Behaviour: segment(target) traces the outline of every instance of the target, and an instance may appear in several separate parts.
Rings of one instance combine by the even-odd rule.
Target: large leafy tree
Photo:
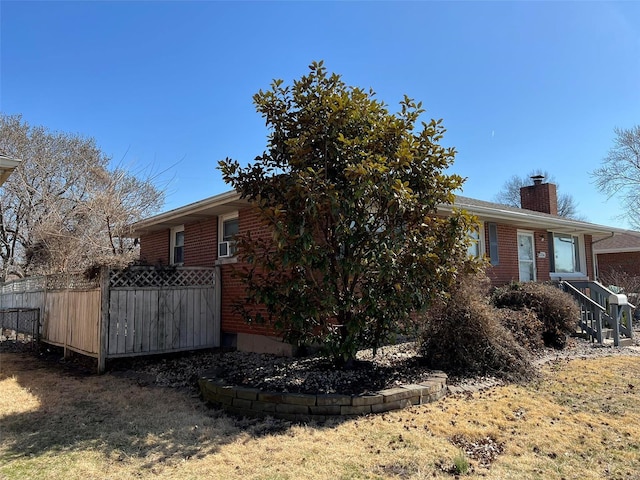
[[[613,129],[616,135],[613,146],[603,160],[601,166],[592,173],[597,187],[602,192],[610,196],[620,195],[626,210],[620,217],[626,218],[632,227],[640,230],[640,124],[628,129],[618,128]]]
[[[129,233],[130,224],[156,211],[162,206],[164,194],[154,183],[152,175],[135,175],[120,167],[110,168],[110,159],[98,148],[94,139],[61,132],[53,132],[44,127],[30,125],[19,115],[0,115],[0,151],[22,160],[20,164],[0,189],[0,280],[13,276],[23,276],[39,273],[54,273],[78,270],[97,265],[124,266],[136,257],[136,251]]]
[[[259,91],[252,99],[270,130],[266,151],[245,168],[230,158],[219,163],[224,177],[253,207],[269,234],[242,233],[237,237],[240,256],[248,265],[240,273],[247,285],[247,297],[237,304],[248,321],[269,320],[293,343],[320,342],[338,362],[351,362],[360,346],[378,347],[399,326],[406,326],[417,312],[427,307],[435,297],[445,295],[467,257],[467,234],[475,226],[472,218],[459,210],[447,217],[437,215],[437,205],[454,201],[453,191],[461,187],[463,178],[443,173],[454,161],[455,150],[439,145],[445,129],[434,119],[415,128],[422,111],[421,105],[405,97],[397,114],[390,113],[385,104],[376,99],[373,92],[347,86],[337,74],[328,74],[322,62],[310,65],[310,73],[286,87],[281,80],[275,80],[268,91]]]

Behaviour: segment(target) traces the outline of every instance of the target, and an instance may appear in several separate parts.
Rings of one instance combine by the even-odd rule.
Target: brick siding
[[[234,301],[245,296],[245,285],[235,272],[247,266],[241,262],[224,262],[220,265],[222,294],[221,303],[221,328],[223,333],[244,333],[266,335],[276,335],[273,329],[270,325],[247,324],[239,313],[233,310]],[[202,221],[185,224],[184,266],[214,267],[217,262],[218,217],[213,217]],[[499,264],[487,268],[487,274],[495,287],[519,280],[517,232],[518,228],[510,225],[498,224],[498,242]],[[169,264],[170,229],[158,231],[141,236],[141,259],[148,264]],[[550,260],[549,256],[548,235],[545,230],[535,230],[534,235],[537,281],[549,280]],[[254,238],[264,237],[270,235],[268,227],[262,224],[255,212],[250,207],[239,211],[239,233],[251,231]],[[591,236],[585,236],[585,244],[587,251],[586,261],[589,277],[593,279],[593,263],[591,253]],[[489,245],[488,229],[485,224],[485,245]],[[607,264],[607,258],[599,257],[601,267]],[[636,267],[640,264],[640,252],[638,252],[635,263]],[[545,258],[538,257],[538,252],[545,252]]]
[[[233,302],[245,296],[245,285],[237,276],[234,272],[240,271],[248,265],[246,263],[239,262],[221,265],[222,289],[221,314],[222,320],[222,331],[225,333],[244,333],[268,335],[276,335],[274,330],[270,325],[254,324],[247,324],[240,314],[233,309]],[[269,228],[263,224],[256,213],[250,208],[239,210],[239,235],[250,231],[253,239],[265,238],[271,234]]]
[[[153,265],[159,264],[164,265],[169,265],[169,252],[170,230],[165,230],[154,232],[141,236],[140,241],[140,258],[143,263]]]
[[[520,188],[521,205],[523,209],[531,210],[550,214],[557,215],[558,211],[557,204],[557,190],[555,185],[550,183],[542,183]]]
[[[217,217],[213,217],[202,221],[185,225],[184,238],[184,266],[214,267],[217,259],[217,238],[218,232],[217,223]]]
[[[598,269],[600,276],[609,274],[613,270],[621,271],[632,276],[640,276],[640,252],[625,252],[623,253],[605,253],[597,255]]]

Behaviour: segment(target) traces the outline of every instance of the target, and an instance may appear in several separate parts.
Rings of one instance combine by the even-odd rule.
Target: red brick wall
[[[517,259],[517,228],[507,225],[497,224],[498,246],[498,265],[490,265],[487,270],[487,274],[495,287],[506,284],[519,279],[519,271]],[[485,243],[487,256],[489,256],[489,230],[485,225]]]
[[[498,224],[498,243],[499,265],[490,265],[487,269],[487,273],[494,286],[500,286],[515,281],[519,281],[517,233],[518,228],[513,226]],[[536,269],[536,279],[541,282],[550,280],[550,267],[549,236],[546,230],[533,231]],[[585,234],[584,239],[586,254],[587,273],[589,278],[593,280],[593,258],[591,251],[592,237]],[[489,246],[488,229],[485,223],[485,245]],[[544,259],[539,256],[540,252],[544,252]],[[489,255],[489,248],[487,247],[487,255]]]
[[[248,333],[270,335],[275,335],[274,329],[267,325],[247,324],[233,308],[233,301],[245,296],[245,288],[243,283],[233,272],[246,266],[243,262],[229,263],[221,264],[221,286],[222,290],[221,309],[222,332],[227,333]],[[213,267],[217,260],[217,216],[201,221],[185,225],[185,266],[198,266]],[[498,224],[498,239],[499,265],[488,266],[487,273],[495,286],[519,280],[519,273],[517,255],[517,227]],[[170,229],[141,236],[141,259],[150,264],[160,263],[169,264]],[[534,235],[537,277],[538,281],[549,280],[549,267],[550,263],[547,231],[537,230]],[[239,229],[241,233],[251,231],[253,238],[270,235],[269,229],[260,222],[257,216],[250,208],[239,211]],[[586,259],[589,277],[593,279],[593,263],[591,253],[591,236],[584,236],[587,255]],[[601,255],[599,259],[601,269],[613,261]],[[640,251],[635,256],[635,267],[640,271]],[[488,229],[485,224],[485,244],[489,255]],[[546,258],[538,258],[538,252],[546,252]]]
[[[592,250],[592,235],[585,235],[584,237],[586,256],[587,275],[589,279],[593,280],[595,278],[594,269],[594,264]]]
[[[140,241],[140,258],[143,263],[154,265],[155,264],[169,265],[169,252],[170,230],[163,230],[141,236]]]
[[[557,194],[556,185],[549,183],[543,183],[539,184],[535,184],[530,186],[522,187],[520,191],[521,203],[522,208],[535,211],[557,215],[558,211],[557,204]]]
[[[625,272],[627,274],[633,276],[640,276],[640,252],[625,252],[623,253],[614,253],[598,254],[597,257],[599,276],[605,275],[611,272],[612,269]]]
[[[499,265],[490,265],[487,269],[487,274],[491,280],[494,286],[500,286],[515,281],[519,281],[518,249],[517,236],[518,228],[510,225],[497,224],[498,236],[498,247]],[[550,264],[548,240],[546,230],[537,230],[533,231],[534,241],[534,249],[537,281],[548,281],[550,278]],[[489,257],[489,247],[488,228],[485,224],[485,237],[486,253]],[[539,252],[544,252],[544,258],[539,257]]]
[[[236,263],[229,263],[221,265],[222,296],[221,307],[222,329],[223,333],[245,333],[269,335],[276,335],[272,327],[268,325],[254,324],[247,324],[244,320],[241,315],[233,310],[233,302],[245,296],[245,284],[233,273],[246,267],[245,263],[239,261]],[[251,231],[253,239],[267,236],[271,234],[268,228],[261,223],[257,215],[249,208],[239,211],[239,234]]]
[[[184,234],[184,266],[214,267],[217,259],[217,236],[218,232],[217,223],[217,216],[209,219],[194,223],[186,224]]]
[[[217,258],[217,216],[198,222],[190,223],[185,225],[184,236],[184,266],[190,266],[213,267]],[[169,265],[170,259],[171,229],[166,229],[161,231],[149,233],[140,237],[140,258],[144,263]]]
[[[545,230],[536,230],[533,232],[534,236],[534,245],[536,268],[536,280],[540,282],[549,281],[550,279],[550,260],[548,240],[548,232]],[[539,253],[544,253],[544,258],[540,258]]]

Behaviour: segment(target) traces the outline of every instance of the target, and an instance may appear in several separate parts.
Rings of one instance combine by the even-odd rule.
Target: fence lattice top
[[[156,287],[177,287],[200,286],[213,286],[215,279],[215,269],[201,268],[187,268],[183,267],[169,268],[139,267],[131,267],[124,270],[110,270],[110,288]]]
[[[30,277],[22,279],[16,280],[11,281],[0,286],[0,293],[17,293],[31,291],[44,290],[46,283],[46,278],[43,276],[39,276],[37,277]]]
[[[82,274],[55,274],[55,275],[46,275],[46,290],[63,290],[67,289],[74,290],[88,290],[100,287],[99,286],[99,278],[90,279]]]

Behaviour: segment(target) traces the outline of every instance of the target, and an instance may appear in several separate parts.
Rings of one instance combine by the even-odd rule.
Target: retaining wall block
[[[284,402],[284,397],[286,394],[274,392],[260,392],[258,395],[258,401],[269,402],[279,404]]]
[[[217,396],[227,396],[234,397],[236,396],[234,387],[229,385],[214,385],[214,390]]]
[[[411,399],[401,399],[392,402],[388,402],[380,404],[376,404],[371,406],[372,413],[380,413],[395,410],[403,409],[408,407],[412,405]]]
[[[226,395],[215,395],[215,398],[214,396],[216,402],[221,404],[224,408],[225,405],[232,405],[235,397],[233,397]]]
[[[316,403],[318,406],[331,405],[344,405],[349,406],[351,405],[352,397],[348,395],[334,394],[318,394],[316,397]]]
[[[446,384],[446,379],[435,379],[433,380],[428,380],[420,383],[420,385],[425,387],[428,391],[428,393],[434,393],[442,389]]]
[[[281,403],[276,405],[276,413],[297,414],[309,414],[309,407],[304,405],[298,405]]]
[[[256,401],[252,402],[252,410],[259,412],[272,413],[276,412],[276,404],[269,402]]]
[[[360,406],[371,405],[384,402],[384,397],[380,394],[369,394],[365,395],[357,395],[352,397],[351,402],[351,406]]]
[[[283,395],[283,403],[289,404],[311,406],[316,406],[316,395],[306,394],[302,394],[291,393]]]
[[[252,401],[250,400],[238,398],[234,398],[232,402],[232,406],[235,408],[239,408],[248,410],[252,410]]]
[[[368,414],[372,412],[372,405],[366,405],[362,406],[340,406],[340,415],[361,415]]]
[[[383,395],[384,399],[384,403],[391,403],[399,400],[408,399],[416,394],[411,390],[399,387],[379,391],[379,394]]]
[[[318,415],[337,416],[341,414],[341,405],[323,405],[321,406],[311,406],[309,407],[311,414],[315,416]]]
[[[235,391],[236,391],[236,397],[241,399],[252,400],[258,400],[258,395],[262,390],[255,388],[237,387]]]

